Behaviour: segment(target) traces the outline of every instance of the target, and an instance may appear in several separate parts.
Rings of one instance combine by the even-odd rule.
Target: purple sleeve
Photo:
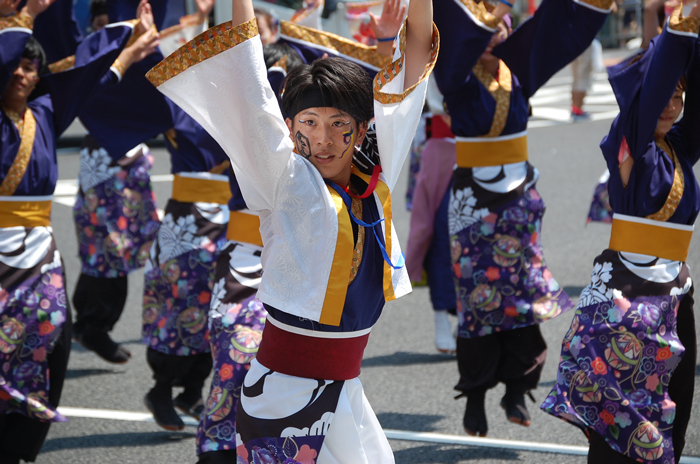
[[[10,80],[12,75],[19,65],[23,51],[31,35],[31,31],[28,29],[25,31],[16,29],[10,30],[0,30],[0,92],[4,90]]]
[[[686,155],[692,165],[696,164],[700,158],[700,124],[700,55],[700,47],[695,46],[695,55],[686,75],[687,83],[687,89],[685,93],[685,97],[683,117],[674,127],[674,131],[678,130],[682,137]]]
[[[470,0],[434,0],[434,21],[440,33],[440,53],[434,71],[435,78],[442,95],[458,91],[470,75],[479,58],[486,49],[495,30],[495,23],[499,22],[490,14],[478,15],[479,11]]]
[[[109,26],[87,37],[78,47],[75,67],[69,70],[44,77],[48,85],[53,107],[56,136],[60,135],[72,122],[101,84],[110,67],[130,38],[133,28],[126,25]]]
[[[674,33],[665,28],[661,35],[653,39],[647,52],[640,57],[634,57],[609,69],[610,81],[620,109],[620,115],[613,123],[610,133],[603,143],[614,141],[618,150],[624,137],[629,147],[629,154],[636,162],[645,156],[645,163],[658,164],[658,151],[649,149],[654,139],[655,129],[661,114],[671,98],[681,77],[687,70],[695,51],[696,37]],[[609,164],[618,162],[616,150],[607,150],[606,156],[615,158],[607,160]],[[689,96],[694,99],[694,93]]]
[[[504,42],[494,49],[494,54],[504,60],[514,75],[518,78],[526,97],[530,97],[556,73],[580,55],[591,43],[607,18],[608,12],[599,8],[590,6],[586,3],[569,0],[544,0],[537,10],[534,16],[525,22]]]

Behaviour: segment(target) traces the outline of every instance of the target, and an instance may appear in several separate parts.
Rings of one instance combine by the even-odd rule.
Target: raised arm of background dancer
[[[643,40],[641,46],[642,49],[648,49],[650,41],[659,34],[659,29],[662,25],[659,20],[659,13],[664,11],[665,0],[649,0],[645,5],[643,21]]]
[[[65,130],[80,112],[94,94],[110,67],[130,39],[134,27],[132,23],[117,23],[104,28],[85,38],[78,47],[76,54],[75,66],[69,70],[49,75],[44,78],[48,86],[54,118],[54,125],[57,136]]]
[[[630,155],[635,161],[642,156],[657,156],[655,150],[648,150],[649,145],[654,139],[655,129],[661,114],[671,98],[681,77],[687,70],[696,50],[698,33],[700,26],[700,9],[697,3],[691,13],[692,18],[680,18],[680,7],[676,10],[662,33],[650,43],[649,49],[638,62],[629,67],[631,69],[611,73],[610,80],[620,107],[620,117],[612,129],[621,130],[629,146]],[[638,81],[633,82],[633,76],[628,75],[633,71],[639,72]]]
[[[214,6],[214,0],[195,0],[197,10],[197,14],[199,21],[203,21],[207,19]]]
[[[20,64],[22,54],[28,41],[32,34],[33,22],[33,18],[25,14],[13,14],[20,0],[0,0],[0,11],[4,12],[2,17],[0,17],[0,92],[4,91],[14,72]]]
[[[125,48],[120,54],[111,69],[118,75],[119,81],[131,65],[142,60],[156,50],[159,44],[159,37],[158,32],[153,28],[154,20],[150,3],[146,0],[141,0],[137,9],[137,18],[139,22],[136,27],[135,33],[139,38],[132,44]]]
[[[494,48],[493,54],[502,59],[518,79],[523,88],[524,95],[530,97],[555,74],[586,50],[602,27],[612,6],[614,0],[544,0],[538,8],[534,16],[521,25],[507,40]]]
[[[370,12],[370,26],[374,34],[377,39],[387,39],[396,37],[403,23],[406,12],[406,6],[401,4],[401,0],[385,0],[381,16],[378,17]],[[393,41],[385,41],[377,42],[377,53],[387,56],[393,56]]]
[[[441,40],[440,57],[435,68],[435,78],[441,92],[445,95],[460,90],[480,58],[486,49],[502,18],[510,9],[507,5],[501,4],[494,10],[494,14],[487,12],[482,4],[477,4],[472,0],[433,0],[433,9],[434,21],[439,31]]]
[[[678,122],[670,132],[674,132],[678,131],[682,138],[685,150],[691,164],[696,164],[700,159],[700,131],[696,129],[700,128],[700,44],[696,40],[695,51],[695,55],[686,74],[687,86],[685,93],[683,115],[682,120]],[[671,133],[668,136],[673,137]]]

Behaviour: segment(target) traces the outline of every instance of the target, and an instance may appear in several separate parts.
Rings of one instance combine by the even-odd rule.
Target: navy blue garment
[[[688,83],[683,118],[675,124],[666,138],[678,157],[685,179],[685,189],[679,205],[668,221],[681,224],[693,224],[700,210],[700,191],[692,168],[700,157],[700,81],[700,61],[697,56],[700,51],[697,37],[674,33],[667,26],[662,33],[651,41],[648,51],[640,57],[633,57],[609,69],[610,81],[620,108],[620,113],[613,123],[609,133],[600,144],[611,175],[608,184],[611,206],[614,212],[631,216],[644,217],[655,213],[663,207],[673,184],[675,167],[669,156],[658,147],[654,139],[655,129],[661,114],[671,98],[682,75],[686,74]],[[619,154],[624,139],[634,163],[627,187],[623,187],[619,167]]]
[[[132,31],[130,27],[122,26],[106,29],[90,36],[80,44],[77,50],[81,57],[81,62],[68,71],[41,77],[49,92],[28,103],[36,121],[36,131],[32,154],[25,173],[14,195],[19,196],[37,196],[53,194],[57,178],[56,140],[68,127],[89,98],[99,82],[128,41]],[[0,31],[0,88],[4,89],[19,64],[23,50],[30,36],[26,31]],[[15,126],[5,114],[0,111],[0,177],[4,178],[9,170],[18,152],[21,140]],[[99,53],[91,56],[89,51],[99,49]],[[102,47],[94,47],[97,42]]]
[[[92,98],[79,115],[81,121],[97,141],[109,154],[113,160],[118,160],[138,144],[148,140],[174,127],[173,116],[169,102],[145,77],[146,72],[163,59],[161,52],[155,52],[129,68],[118,85],[108,85]],[[80,58],[76,56],[76,64]],[[114,79],[113,72],[109,74]]]
[[[433,238],[424,260],[423,266],[426,272],[432,307],[436,310],[454,310],[456,306],[456,296],[452,270],[450,236],[448,226],[448,209],[452,189],[450,185],[446,191],[435,216]]]
[[[83,39],[82,35],[78,27],[73,11],[73,4],[71,0],[56,0],[49,8],[35,19],[34,26],[34,36],[40,43],[46,55],[48,64],[54,63],[75,54],[79,44]]]

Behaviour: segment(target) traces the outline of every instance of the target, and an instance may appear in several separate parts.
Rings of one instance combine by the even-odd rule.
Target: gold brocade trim
[[[312,0],[311,4],[304,8],[299,9],[295,11],[289,21],[296,23],[303,20],[308,17],[311,13],[320,8],[322,9],[324,5],[324,1]]]
[[[283,69],[286,73],[287,71],[287,67],[288,55],[284,55],[284,56],[274,63],[272,67],[277,67]]]
[[[148,72],[146,76],[153,85],[157,87],[191,67],[219,54],[259,34],[256,20],[254,18],[244,23],[234,27],[230,21],[211,28],[196,37],[170,55]]]
[[[496,137],[500,135],[505,127],[509,112],[512,86],[512,80],[511,73],[505,62],[499,59],[499,70],[497,79],[487,71],[480,62],[472,70],[481,83],[489,92],[496,102],[496,107],[490,131],[483,137]]]
[[[123,78],[127,69],[125,65],[117,58],[113,63],[112,66],[117,72],[118,73],[120,78]]]
[[[189,15],[184,16],[180,19],[179,23],[167,28],[160,32],[160,37],[161,39],[179,32],[184,29],[193,26],[204,24],[207,18],[200,19],[197,13],[194,13]]]
[[[26,172],[33,148],[36,129],[35,119],[31,111],[28,107],[25,111],[23,129],[19,129],[21,138],[20,146],[13,162],[9,169],[5,178],[0,186],[0,196],[9,196],[13,195],[20,183]]]
[[[296,24],[286,21],[281,21],[280,30],[281,36],[310,43],[337,51],[339,54],[362,61],[362,62],[380,69],[391,63],[391,58],[377,53],[377,46],[368,46],[360,43],[334,34],[321,31]]]
[[[13,27],[17,27],[29,29],[33,29],[34,20],[29,16],[25,14],[21,13],[16,13],[12,15],[5,17],[0,17],[0,30]]]
[[[700,32],[700,18],[688,17],[682,17],[683,2],[679,2],[678,6],[674,10],[670,17],[668,27],[672,30],[680,32],[685,32],[697,34]]]
[[[374,79],[373,84],[374,96],[375,100],[382,104],[389,104],[401,102],[407,96],[424,80],[427,79],[435,65],[439,50],[440,41],[437,27],[433,24],[433,31],[430,58],[418,82],[402,93],[398,94],[386,93],[382,92],[382,88],[399,74],[403,68],[405,60],[406,34],[407,23],[405,21],[399,36],[399,47],[401,55],[398,59],[385,68],[378,72]]]
[[[131,36],[129,40],[124,48],[128,48],[136,42],[143,34],[137,32],[137,28],[138,24],[142,21],[139,19],[133,19],[133,20],[125,21],[133,25],[133,31]],[[152,24],[151,29],[158,33],[156,26]]]
[[[222,174],[226,171],[231,167],[231,164],[229,160],[226,160],[219,164],[219,165],[215,166],[208,171],[209,173],[216,174]]]
[[[615,0],[577,0],[580,1],[580,2],[602,10],[610,10],[614,1]]]
[[[485,4],[487,2],[481,2],[477,3],[472,0],[458,0],[475,16],[478,21],[490,28],[495,29],[502,19],[494,15],[487,10]]]
[[[75,63],[75,55],[72,55],[56,62],[48,65],[49,71],[54,74],[68,70],[74,67]]]
[[[684,175],[680,164],[678,158],[673,149],[663,138],[656,140],[657,146],[663,150],[670,157],[674,164],[674,179],[671,189],[664,205],[659,211],[646,217],[648,219],[663,222],[667,221],[676,211],[683,195],[685,184]]]
[[[354,248],[350,276],[348,284],[351,284],[357,276],[362,260],[364,248],[365,234],[365,227],[358,225],[358,238]],[[362,204],[362,200],[351,195],[352,205],[352,213],[355,218],[362,219],[363,209]],[[353,194],[357,195],[357,191],[351,186]]]
[[[178,149],[177,137],[177,133],[175,129],[171,128],[166,131],[162,133],[165,137],[176,150]]]

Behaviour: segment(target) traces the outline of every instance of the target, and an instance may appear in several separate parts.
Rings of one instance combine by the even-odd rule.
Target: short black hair
[[[302,65],[289,72],[282,101],[282,107],[283,113],[292,119],[297,114],[291,114],[298,106],[306,91],[315,87],[319,88],[324,96],[329,96],[331,100],[328,106],[332,106],[350,115],[358,124],[371,121],[373,114],[373,98],[372,83],[366,71],[358,65],[346,59],[337,57],[331,57],[316,60],[310,65]]]
[[[108,15],[107,2],[106,0],[91,0],[89,5],[90,13],[90,23],[98,16],[103,15]]]
[[[38,76],[44,76],[50,74],[47,59],[44,51],[38,40],[31,35],[22,54],[22,57],[36,62],[37,66]],[[40,80],[31,94],[28,99],[30,101],[48,92],[48,88],[44,80]]]
[[[22,54],[22,58],[26,58],[36,62],[38,74],[41,76],[45,75],[49,73],[47,59],[44,51],[37,39],[32,36],[31,35]]]
[[[263,45],[263,54],[267,70],[271,67],[286,55],[287,57],[286,70],[288,73],[297,67],[304,64],[303,61],[295,49],[286,43],[277,42],[275,43],[270,43]]]

